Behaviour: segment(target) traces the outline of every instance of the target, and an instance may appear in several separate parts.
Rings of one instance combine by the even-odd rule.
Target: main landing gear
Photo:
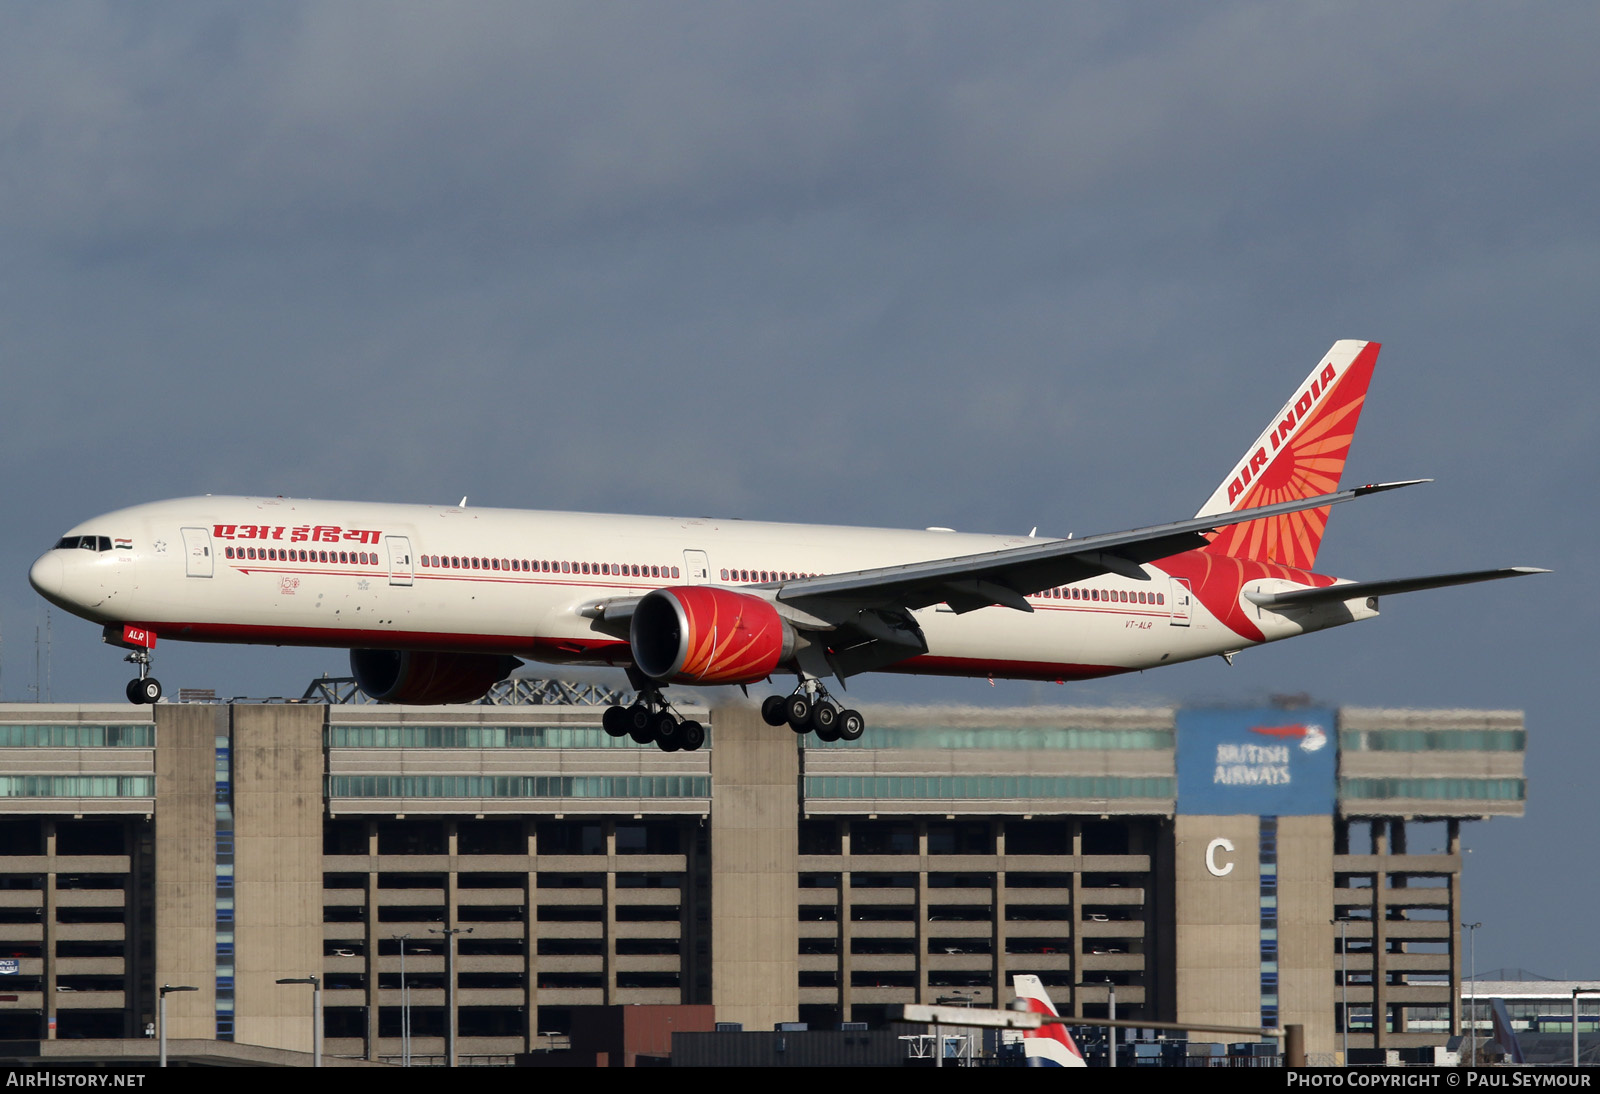
[[[630,737],[638,744],[655,743],[663,752],[694,751],[702,747],[707,737],[702,723],[691,720],[679,720],[657,688],[641,689],[638,700],[630,706],[613,705],[606,708],[602,721],[605,731],[613,738]]]
[[[761,711],[763,719],[771,726],[788,725],[797,735],[815,731],[819,740],[826,742],[859,740],[865,730],[864,720],[857,710],[840,707],[817,679],[804,679],[790,696],[772,695],[763,701]]]
[[[136,704],[155,704],[161,699],[163,692],[160,682],[149,675],[151,660],[151,655],[149,649],[134,649],[123,659],[138,666],[139,676],[127,683],[124,693],[130,702]]]

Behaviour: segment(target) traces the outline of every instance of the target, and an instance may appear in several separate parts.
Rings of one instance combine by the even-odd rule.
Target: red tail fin
[[[1329,351],[1197,514],[1202,516],[1312,497],[1336,491],[1364,401],[1380,345],[1374,342],[1340,341]],[[1220,532],[1205,550],[1227,556],[1312,569],[1328,517],[1327,507],[1232,526]]]

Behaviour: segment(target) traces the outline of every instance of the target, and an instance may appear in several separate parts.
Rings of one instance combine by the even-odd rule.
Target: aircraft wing
[[[1261,607],[1276,608],[1307,607],[1327,603],[1336,603],[1364,597],[1371,597],[1481,582],[1550,571],[1534,567],[1509,567],[1496,569],[1377,581],[1350,582],[1319,588],[1270,593],[1244,592],[1245,599]]]
[[[927,651],[926,641],[912,611],[943,603],[959,614],[995,605],[1031,612],[1026,597],[1047,588],[1110,573],[1145,581],[1142,564],[1205,546],[1206,534],[1231,525],[1347,502],[1354,498],[1431,480],[1422,479],[1364,486],[1304,499],[1079,539],[1056,539],[984,553],[740,587],[738,591],[766,597],[794,624],[809,630],[830,632],[828,661],[841,677],[888,665]],[[596,600],[577,607],[578,614],[594,620],[597,629],[626,638],[639,595]]]
[[[1205,546],[1205,534],[1235,524],[1346,502],[1355,498],[1430,480],[1369,485],[1295,501],[1078,539],[1054,540],[979,554],[793,580],[754,588],[772,588],[779,603],[803,607],[810,600],[847,600],[857,605],[914,609],[944,602],[959,614],[996,604],[1031,612],[1025,597],[1047,588],[1113,572],[1137,580],[1147,579],[1140,565]]]

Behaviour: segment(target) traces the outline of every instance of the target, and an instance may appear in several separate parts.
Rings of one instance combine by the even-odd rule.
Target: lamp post
[[[1341,975],[1342,1047],[1344,1066],[1349,1067],[1349,1018],[1348,995],[1348,971],[1347,920],[1342,917],[1331,922],[1337,923],[1340,929]]]
[[[1475,979],[1475,930],[1482,926],[1481,922],[1460,924],[1462,928],[1468,932],[1469,944],[1469,978],[1472,982],[1469,994],[1469,1021],[1471,1029],[1470,1043],[1471,1051],[1469,1066],[1477,1066],[1476,984]]]
[[[456,1045],[457,1023],[455,1000],[455,978],[454,973],[455,935],[473,932],[473,928],[429,928],[429,932],[443,935],[446,943],[446,1067],[456,1067]]]
[[[159,1012],[158,1016],[159,1032],[159,1067],[168,1067],[167,1038],[167,995],[173,992],[198,991],[197,986],[173,986],[164,984],[159,989]],[[1574,1013],[1576,1013],[1576,1002],[1574,1002]]]
[[[1575,1068],[1579,1066],[1579,1007],[1578,998],[1580,994],[1595,994],[1600,993],[1600,989],[1595,988],[1574,987],[1572,991],[1571,1017],[1572,1021],[1572,1066]]]
[[[409,992],[406,979],[405,956],[405,944],[410,934],[400,934],[393,936],[400,944],[400,976],[401,1012],[402,1066],[409,1067],[411,1062],[411,1038]]]
[[[1108,1067],[1115,1068],[1117,1064],[1118,1030],[1114,1025],[1108,1029],[1110,1041],[1110,1047]],[[1116,1006],[1115,981],[1108,977],[1107,981],[1108,991],[1108,1017],[1111,1021],[1116,1022]]]
[[[322,1067],[323,1031],[321,989],[321,979],[316,976],[301,978],[280,978],[275,982],[281,985],[300,984],[310,984],[313,990],[313,1041],[314,1067]]]
[[[1107,1027],[1106,1036],[1108,1067],[1116,1067],[1117,1042],[1116,1009],[1115,979],[1109,976],[1104,982],[1108,990],[1108,1018],[1113,1024]],[[1079,982],[1074,985],[1075,992],[1081,991],[1081,989],[1100,986],[1098,982]]]

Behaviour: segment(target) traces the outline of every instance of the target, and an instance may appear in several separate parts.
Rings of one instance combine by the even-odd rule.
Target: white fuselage
[[[66,537],[93,537],[95,546],[48,551],[33,567],[32,583],[53,602],[96,623],[144,626],[166,639],[365,648],[501,653],[557,663],[627,664],[628,646],[578,610],[598,600],[689,584],[774,587],[796,576],[838,573],[980,553],[1042,541],[1019,537],[718,520],[233,497],[198,497],[131,507],[82,523]],[[1108,574],[1027,597],[1032,613],[998,605],[958,615],[941,604],[915,612],[928,644],[928,654],[891,666],[892,671],[1062,680],[1101,676],[1223,653],[1377,613],[1343,606],[1289,618],[1242,602],[1242,591],[1292,587],[1289,581],[1243,577],[1222,609],[1158,566],[1147,565],[1143,580]],[[1242,635],[1218,616],[1245,609],[1260,635]]]

